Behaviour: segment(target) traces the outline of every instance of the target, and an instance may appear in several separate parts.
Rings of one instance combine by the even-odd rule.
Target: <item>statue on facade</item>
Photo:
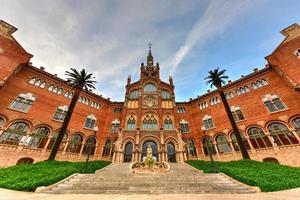
[[[152,158],[152,149],[150,144],[148,144],[147,151],[147,158]]]

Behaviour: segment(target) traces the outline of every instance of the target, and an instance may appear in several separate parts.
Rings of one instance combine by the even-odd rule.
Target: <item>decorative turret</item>
[[[144,63],[141,63],[141,78],[151,77],[154,78],[158,78],[159,80],[159,66],[158,62],[155,66],[153,63],[154,63],[153,60],[154,60],[152,55],[151,48],[152,43],[149,43],[149,50],[147,58],[147,63],[145,66]]]
[[[151,50],[151,45],[153,44],[149,43],[149,50],[147,58],[147,66],[153,66],[153,58]]]

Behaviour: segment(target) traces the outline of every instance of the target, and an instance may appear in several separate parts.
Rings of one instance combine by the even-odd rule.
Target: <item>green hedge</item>
[[[259,188],[265,192],[282,190],[300,187],[300,167],[291,167],[268,162],[261,162],[250,160],[238,160],[240,161],[222,162],[215,162],[217,166],[218,172],[222,172],[227,175],[239,181],[248,185],[261,187]],[[211,164],[209,161],[191,160],[186,162],[196,168],[202,170],[206,173],[211,173]]]
[[[18,165],[11,167],[0,169],[0,187],[9,189],[25,191],[35,191],[36,188],[42,186],[48,186],[57,182],[75,173],[82,173],[85,162],[78,162],[56,161],[45,161],[33,164],[24,164]],[[93,173],[97,170],[103,168],[111,163],[107,161],[90,161],[88,165],[88,173]]]

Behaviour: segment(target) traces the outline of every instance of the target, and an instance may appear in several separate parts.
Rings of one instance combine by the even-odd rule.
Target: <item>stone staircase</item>
[[[129,168],[130,163],[116,163],[98,171],[94,174],[78,174],[67,179],[53,186],[48,187],[42,192],[49,193],[57,193],[61,194],[65,193],[82,194],[180,194],[215,193],[256,193],[255,189],[240,183],[222,174],[206,174],[189,166],[186,164],[171,164],[171,170],[166,173],[153,174],[149,173],[145,174],[132,174]]]

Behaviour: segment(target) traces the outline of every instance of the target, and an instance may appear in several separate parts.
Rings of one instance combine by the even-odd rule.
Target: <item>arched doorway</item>
[[[176,156],[175,147],[173,143],[169,142],[167,145],[167,152],[168,158],[168,162],[174,162],[172,163],[176,162]]]
[[[147,149],[148,145],[150,145],[152,149],[152,154],[155,160],[156,157],[156,161],[159,161],[158,152],[157,144],[154,142],[150,140],[143,143],[142,151],[142,154],[141,161],[143,161],[143,158],[147,156]]]
[[[133,144],[131,142],[127,142],[129,143],[126,143],[125,147],[124,158],[124,162],[131,162],[132,160],[132,156]]]

